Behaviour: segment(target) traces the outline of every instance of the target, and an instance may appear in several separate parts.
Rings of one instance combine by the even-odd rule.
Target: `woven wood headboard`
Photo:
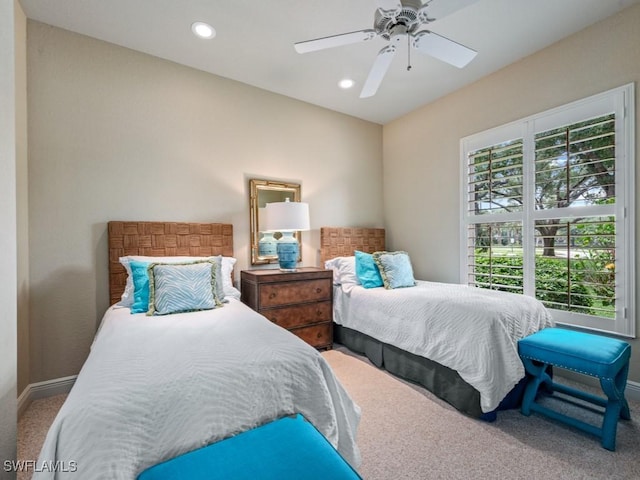
[[[322,264],[327,260],[340,256],[353,256],[355,250],[357,250],[369,253],[385,250],[385,230],[382,228],[356,228],[334,227],[321,227],[320,231],[321,243],[320,255]]]
[[[210,223],[145,222],[111,221],[108,226],[110,303],[114,304],[120,300],[126,284],[126,272],[124,268],[119,262],[119,257],[130,255],[159,256],[212,256],[216,255],[233,256],[233,228],[232,224]]]

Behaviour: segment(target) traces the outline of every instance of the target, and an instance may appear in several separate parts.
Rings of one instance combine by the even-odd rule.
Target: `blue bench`
[[[604,448],[614,452],[615,446],[618,418],[630,419],[629,407],[624,395],[627,378],[631,348],[626,342],[607,337],[559,328],[547,328],[518,341],[518,350],[529,378],[520,412],[527,416],[534,411],[599,437]],[[598,427],[550,409],[536,402],[536,397],[541,386],[545,387],[551,392],[556,391],[605,408],[602,426]],[[555,366],[598,378],[606,399],[553,381],[550,368]]]
[[[327,480],[361,480],[361,478],[316,428],[301,415],[283,418],[180,456],[149,468],[138,475],[138,480]]]

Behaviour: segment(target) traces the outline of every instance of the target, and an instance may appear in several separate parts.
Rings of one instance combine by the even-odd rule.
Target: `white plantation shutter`
[[[500,261],[501,256],[497,253],[501,247],[511,246],[522,238],[521,222],[486,222],[494,218],[498,220],[512,213],[521,214],[523,207],[523,139],[510,140],[471,152],[467,157],[467,200],[468,215],[481,223],[473,223],[467,230],[467,283],[478,287],[523,293],[523,275],[522,262],[506,264]]]
[[[547,307],[609,318],[615,318],[615,271],[616,267],[615,254],[615,216],[597,217],[554,219],[557,231],[553,237],[545,236],[543,229],[546,225],[539,225],[535,232],[536,245],[543,245],[543,241],[552,238],[555,242],[555,254],[563,260],[558,261],[552,278],[541,268],[536,268],[536,295]],[[536,260],[541,261],[541,257],[536,255]]]
[[[538,197],[542,191],[553,190],[540,204],[545,209],[560,208],[565,207],[573,196],[582,198],[577,202],[571,203],[572,207],[595,204],[595,200],[602,197],[602,189],[610,191],[608,197],[613,197],[615,189],[615,119],[614,113],[605,116],[592,119],[552,130],[535,134],[535,190]]]
[[[468,156],[469,186],[469,208],[471,213],[478,215],[516,211],[522,211],[523,155],[523,144],[521,138],[473,152]]]
[[[520,239],[522,235],[521,223],[496,223],[483,223],[475,224],[467,230],[469,235],[468,240],[467,259],[468,265],[467,284],[479,287],[507,291],[515,293],[523,293],[523,269],[522,256],[511,255],[512,261],[507,264],[500,261],[502,254],[497,253],[497,249],[515,249],[516,239]]]
[[[549,308],[557,322],[631,336],[635,334],[634,302],[634,204],[633,85],[629,85],[461,140],[462,182],[463,191],[461,277],[463,282],[474,286],[535,296]]]

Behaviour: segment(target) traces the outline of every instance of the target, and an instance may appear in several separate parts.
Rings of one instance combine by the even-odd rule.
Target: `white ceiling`
[[[377,94],[372,98],[360,99],[359,94],[377,52],[387,43],[381,39],[300,55],[293,50],[294,42],[363,29],[372,28],[375,4],[373,0],[20,0],[26,15],[32,19],[146,53],[373,122],[384,124],[551,44],[640,0],[482,0],[429,25],[429,29],[478,51],[477,57],[463,70],[411,50],[412,71],[407,71],[407,47],[400,48]],[[194,21],[204,21],[214,26],[218,34],[211,40],[197,39],[189,28]],[[345,76],[353,78],[357,84],[350,90],[338,89],[337,82]]]

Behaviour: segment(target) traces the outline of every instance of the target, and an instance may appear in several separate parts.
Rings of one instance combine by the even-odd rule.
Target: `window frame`
[[[555,323],[636,338],[635,305],[635,116],[634,83],[626,85],[613,89],[500,126],[465,137],[460,140],[460,191],[461,195],[460,250],[460,283],[468,284],[469,273],[468,256],[468,226],[479,223],[522,222],[523,274],[523,294],[535,297],[535,221],[539,219],[576,217],[581,212],[596,212],[606,210],[593,206],[580,206],[536,211],[534,207],[535,167],[535,137],[537,133],[576,123],[608,113],[615,113],[615,129],[616,173],[615,177],[616,199],[615,206],[616,228],[616,314],[614,319],[558,310],[551,310]],[[515,139],[523,139],[523,212],[504,212],[476,215],[469,211],[470,192],[468,186],[469,177],[468,158],[469,153]]]

